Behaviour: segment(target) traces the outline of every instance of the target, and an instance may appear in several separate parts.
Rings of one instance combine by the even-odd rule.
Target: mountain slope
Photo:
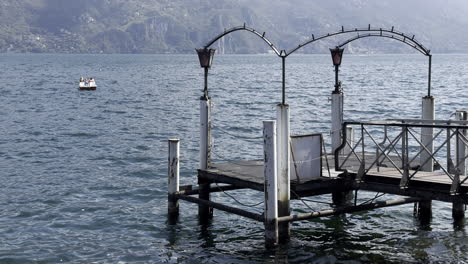
[[[345,28],[366,27],[369,23],[376,27],[394,27],[400,31],[416,34],[416,38],[435,52],[468,52],[467,16],[468,2],[464,0],[453,0],[449,2],[440,0],[423,1],[419,0],[351,0],[347,1],[333,0],[326,1],[310,0],[121,0],[80,0],[74,1],[52,0],[1,0],[0,5],[0,52],[48,52],[99,53],[188,53],[201,46],[210,39],[227,28],[245,23],[261,31],[267,31],[266,36],[283,49],[290,49],[313,34],[317,35],[338,30],[342,24]],[[228,53],[251,53],[266,52],[268,47],[247,33],[233,33],[214,46],[219,50]],[[351,44],[351,50],[358,52],[411,52],[411,49],[386,41],[366,39],[357,41]],[[329,39],[306,48],[302,52],[324,52],[328,47],[336,45],[340,39]]]

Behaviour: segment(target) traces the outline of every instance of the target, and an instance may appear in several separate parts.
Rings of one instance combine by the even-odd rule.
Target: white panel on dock
[[[291,139],[290,177],[292,181],[303,182],[320,178],[322,175],[322,134],[313,134],[312,135],[296,136],[292,136]]]

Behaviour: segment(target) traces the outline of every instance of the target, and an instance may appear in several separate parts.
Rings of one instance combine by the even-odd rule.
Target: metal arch
[[[296,51],[301,48],[307,45],[322,39],[338,35],[356,32],[379,32],[380,34],[387,33],[397,35],[410,42],[419,48],[425,56],[430,56],[430,51],[426,48],[414,38],[415,36],[410,37],[401,32],[394,30],[394,26],[390,30],[381,28],[377,29],[372,29],[369,24],[368,28],[360,29],[357,28],[349,30],[344,30],[344,26],[340,31],[332,33],[328,33],[325,35],[320,36],[316,38],[313,34],[312,38],[300,44],[296,47],[286,52],[284,56],[288,56]]]
[[[276,54],[277,55],[281,57],[282,55],[283,57],[282,52],[279,51],[272,42],[265,37],[265,32],[261,33],[252,28],[248,27],[244,24],[243,26],[239,26],[231,28],[226,30],[222,33],[218,35],[210,41],[204,46],[204,48],[208,48],[218,40],[226,35],[227,35],[233,32],[243,30],[250,32],[256,35],[266,42],[269,46]]]
[[[390,34],[378,34],[368,33],[370,34],[358,35],[355,37],[351,38],[340,44],[336,47],[342,47],[354,41],[362,38],[371,37],[380,37],[392,39],[399,41],[415,49],[424,55],[427,55],[425,51],[415,44],[407,41],[407,38],[401,38],[397,36]]]

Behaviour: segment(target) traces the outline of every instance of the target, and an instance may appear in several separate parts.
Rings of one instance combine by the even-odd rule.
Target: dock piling
[[[177,220],[179,213],[179,204],[178,199],[175,195],[179,190],[179,145],[180,139],[169,139],[168,142],[168,214],[169,222],[174,222]]]
[[[463,222],[463,220],[465,217],[465,204],[464,204],[460,202],[454,202],[452,206],[452,215],[454,222],[458,224]]]
[[[421,128],[421,143],[428,149],[430,153],[425,152],[427,151],[422,151],[420,157],[420,164],[422,164],[421,171],[434,172],[434,161],[431,157],[431,155],[434,151],[433,138],[433,128]],[[421,224],[429,224],[432,217],[432,200],[425,200],[415,204],[415,214],[419,220]],[[434,97],[428,95],[422,98],[422,120],[435,120],[435,101]]]
[[[464,129],[460,131],[460,135],[457,135],[457,146],[456,148],[457,158],[456,158],[458,166],[459,176],[466,176],[466,159],[465,161],[466,153],[466,147],[462,140],[460,140],[460,137],[463,136],[466,138],[468,132]],[[465,216],[465,204],[458,202],[453,202],[452,207],[452,216],[455,223],[461,223]],[[464,110],[457,110],[456,113],[456,119],[460,121],[468,121],[468,111]]]
[[[432,200],[422,200],[424,201],[417,202],[415,208],[415,214],[419,221],[422,225],[429,225],[432,217]]]
[[[200,162],[199,166],[201,170],[205,170],[209,168],[211,160],[211,100],[207,97],[200,97]],[[199,204],[199,219],[201,224],[207,223],[212,217],[213,213],[213,209],[208,206]],[[205,200],[210,201],[210,182],[205,181],[199,182],[199,198]]]
[[[276,140],[277,166],[277,170],[278,200],[278,215],[281,217],[290,215],[290,122],[289,105],[285,104],[279,104],[277,107],[277,117],[276,126],[277,136]],[[279,225],[279,240],[281,244],[289,240],[290,236],[290,224],[286,222]]]
[[[422,164],[421,171],[432,172],[434,167],[434,162],[430,155],[434,152],[433,137],[433,128],[421,128],[421,142],[427,149],[430,153],[425,152],[427,151],[422,151],[420,157],[420,164]],[[422,120],[435,120],[435,106],[434,101],[435,103],[434,97],[430,96],[426,96],[422,98]]]
[[[332,195],[332,201],[334,206],[337,207],[351,206],[353,204],[354,196],[353,191],[347,191],[343,192],[333,192]]]
[[[278,244],[279,235],[278,232],[278,194],[277,180],[276,147],[276,121],[263,121],[264,153],[264,181],[265,209],[265,245],[267,248],[271,248]]]
[[[334,153],[337,148],[341,145],[342,138],[341,137],[341,132],[343,120],[343,108],[344,98],[343,94],[340,90],[339,92],[333,92],[331,96],[332,100],[331,101],[331,119],[332,125],[331,129],[332,153]]]
[[[340,89],[336,89],[332,92],[331,99],[331,137],[332,153],[335,153],[335,151],[342,143],[342,135],[343,111],[344,97],[343,93]],[[332,192],[332,202],[336,207],[340,207],[352,204],[353,196],[353,191],[347,191],[343,192]],[[351,128],[347,128],[347,140],[352,146],[353,142],[354,132],[353,128],[349,127]],[[351,148],[346,145],[343,153],[349,154],[351,152]],[[336,79],[336,85],[339,85],[338,79]],[[334,70],[338,72],[338,67]]]

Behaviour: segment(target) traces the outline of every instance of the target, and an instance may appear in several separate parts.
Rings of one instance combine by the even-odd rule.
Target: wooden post
[[[265,185],[264,189],[265,197],[265,244],[267,248],[271,248],[278,244],[278,224],[277,219],[278,219],[277,180],[276,150],[276,121],[264,121],[263,124],[264,150],[264,177]]]
[[[417,203],[416,202],[415,208],[415,212],[417,217],[422,225],[429,225],[432,217],[432,200],[425,200]]]
[[[332,197],[333,205],[336,207],[340,207],[349,206],[353,205],[353,200],[354,196],[353,191],[347,191],[343,192],[334,192],[332,193]]]
[[[205,97],[201,97],[200,100],[200,163],[199,167],[201,170],[205,170],[210,167],[211,151],[211,102],[209,98]],[[199,219],[201,224],[205,224],[212,218],[213,212],[212,208],[205,205],[198,205],[199,213]],[[210,182],[200,181],[199,179],[199,199],[210,200]]]
[[[173,223],[177,220],[179,213],[179,206],[178,199],[174,196],[179,190],[179,145],[180,139],[169,139],[168,142],[168,214],[169,222]]]
[[[277,173],[278,181],[277,179],[278,189],[278,216],[290,216],[290,138],[290,126],[289,105],[283,104],[279,104],[277,107],[277,144]],[[289,222],[279,224],[279,242],[283,243],[288,241],[290,236]]]
[[[465,204],[464,204],[460,202],[454,202],[453,204],[452,211],[452,215],[454,222],[457,225],[461,225],[459,224],[463,223],[463,219],[465,218]]]
[[[457,155],[456,159],[458,166],[459,176],[466,176],[466,162],[465,158],[466,154],[466,147],[464,143],[460,140],[460,136],[457,135]],[[452,206],[452,216],[454,220],[454,223],[462,223],[465,216],[465,205],[460,202],[454,202]],[[468,111],[464,111],[460,110],[461,111],[456,111],[456,119],[462,121],[467,121],[468,117]],[[467,137],[467,131],[464,129],[459,131],[463,136]]]

